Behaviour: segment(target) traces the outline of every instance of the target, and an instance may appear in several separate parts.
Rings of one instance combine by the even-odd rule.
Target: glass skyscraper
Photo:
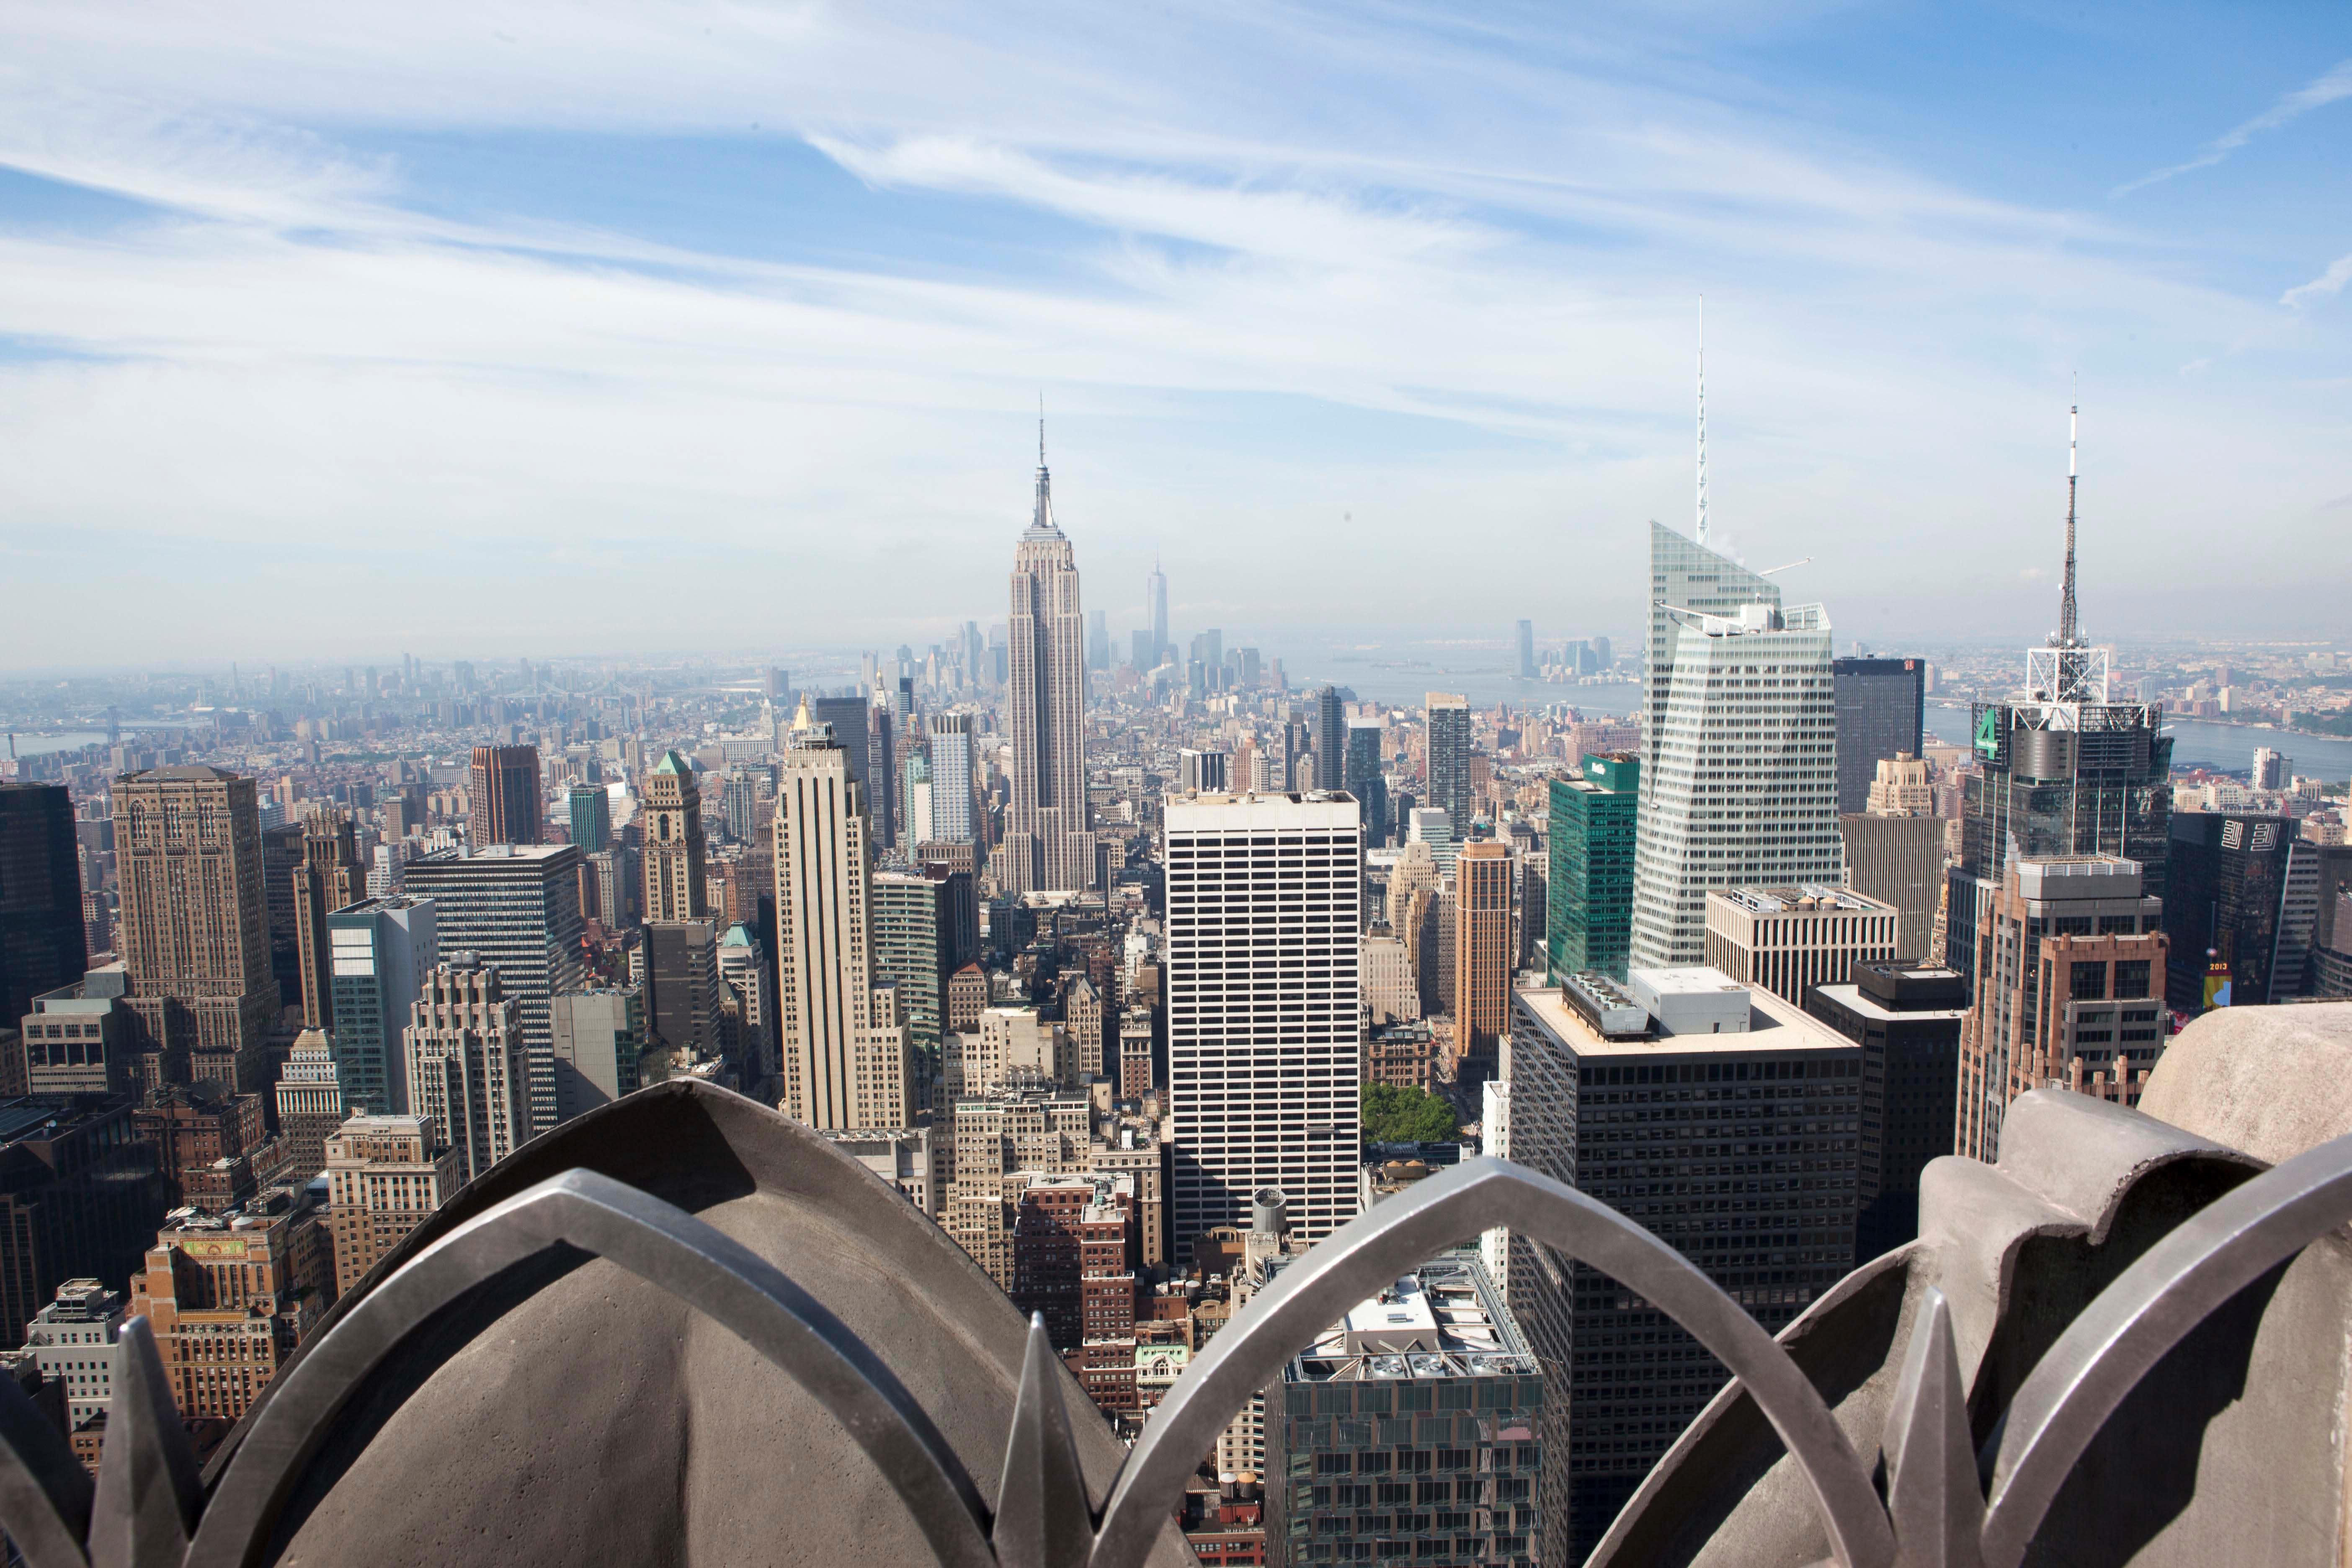
[[[1472,738],[1468,700],[1463,696],[1433,692],[1425,697],[1426,735],[1426,805],[1446,811],[1458,837],[1466,837],[1472,817],[1468,769]]]
[[[611,846],[610,794],[603,784],[577,784],[571,786],[566,796],[570,841],[583,856],[603,851]]]
[[[1366,846],[1377,848],[1387,844],[1391,827],[1384,771],[1385,726],[1379,721],[1351,721],[1348,727],[1345,752],[1344,789],[1358,799],[1362,810]]]
[[[1636,756],[1586,756],[1580,778],[1550,782],[1546,955],[1554,978],[1594,970],[1622,981],[1627,971],[1633,893],[1641,763]]]
[[[1921,755],[1924,731],[1925,661],[1916,658],[1852,657],[1835,659],[1832,667],[1836,714],[1838,811],[1847,815],[1864,812],[1877,763],[1901,754]]]
[[[437,962],[436,905],[431,898],[395,896],[368,900],[329,913],[326,923],[331,956],[334,1060],[344,1107],[380,1115],[411,1112],[402,1035],[425,976]]]

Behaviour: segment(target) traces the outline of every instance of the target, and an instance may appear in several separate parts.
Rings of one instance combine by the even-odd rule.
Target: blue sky
[[[1045,396],[1059,511],[1115,631],[1136,623],[1150,561],[1165,560],[1178,623],[1265,638],[1340,626],[1628,633],[1642,618],[1643,520],[1690,522],[1694,317],[1706,295],[1711,511],[1718,536],[1758,564],[1812,557],[1787,584],[1865,639],[2036,635],[2052,620],[2067,401],[2084,404],[2084,613],[2094,634],[2341,635],[2352,550],[2352,8],[1692,4],[1633,7],[642,5],[138,6],[16,3],[0,16],[0,551],[9,585],[0,666],[624,648],[743,652],[930,640],[954,622],[999,616]]]

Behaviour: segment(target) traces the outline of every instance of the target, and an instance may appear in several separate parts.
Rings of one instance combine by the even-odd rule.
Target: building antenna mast
[[[1698,302],[1698,318],[1696,429],[1696,542],[1703,546],[1709,545],[1709,528],[1707,509],[1704,379],[1704,298],[1702,293]]]
[[[2058,647],[2070,648],[2077,646],[2076,554],[2076,497],[2077,482],[2076,432],[2078,405],[2070,405],[2068,503],[2065,529],[2065,549]]]

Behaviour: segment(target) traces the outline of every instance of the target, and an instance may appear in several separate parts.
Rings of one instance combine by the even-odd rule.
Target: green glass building
[[[1549,795],[1549,871],[1546,952],[1553,977],[1596,970],[1621,981],[1626,978],[1633,889],[1640,760],[1630,754],[1586,756],[1579,778],[1551,781]]]

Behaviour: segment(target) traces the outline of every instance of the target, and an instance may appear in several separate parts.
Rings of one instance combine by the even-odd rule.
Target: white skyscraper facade
[[[1845,868],[1838,818],[1831,626],[1822,606],[1780,607],[1751,600],[1725,614],[1674,607],[1664,670],[1651,667],[1651,705],[1640,791],[1630,963],[1636,968],[1688,967],[1705,962],[1706,897],[1708,890],[1751,885],[1843,884]]]
[[[872,957],[867,819],[845,752],[820,726],[810,722],[805,706],[794,727],[794,744],[782,757],[774,830],[779,993],[777,1001],[783,1085],[781,1110],[813,1127],[827,1130],[897,1129],[911,1124],[909,1044],[893,986],[875,986]]]
[[[1013,765],[1004,846],[1008,881],[1013,891],[1078,889],[1092,885],[1096,857],[1087,797],[1083,735],[1087,689],[1084,616],[1071,543],[1055,523],[1041,434],[1034,520],[1019,542],[1011,585],[1007,710]]]
[[[1175,1150],[1171,1198],[1178,1251],[1188,1256],[1192,1238],[1214,1225],[1248,1221],[1252,1194],[1267,1185],[1285,1193],[1292,1232],[1304,1242],[1320,1238],[1356,1212],[1360,1081],[1358,1017],[1360,991],[1357,889],[1362,832],[1359,805],[1343,792],[1296,795],[1212,795],[1168,801],[1165,810],[1168,929],[1170,1140]]]
[[[962,713],[933,714],[929,719],[929,761],[932,837],[940,843],[971,843],[975,836],[972,786],[974,755],[971,715]]]

